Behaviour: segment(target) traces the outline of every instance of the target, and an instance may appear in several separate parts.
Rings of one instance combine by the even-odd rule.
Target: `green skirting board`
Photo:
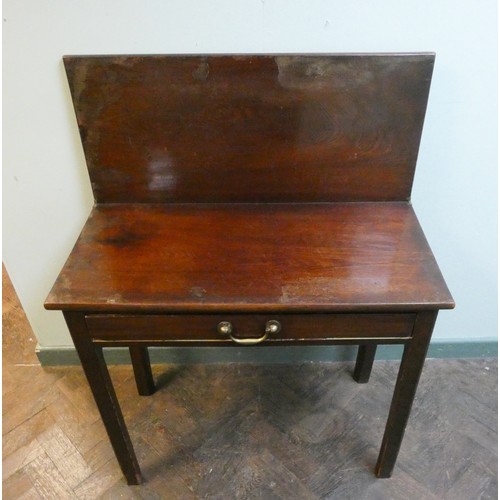
[[[277,346],[268,348],[256,347],[200,347],[196,348],[188,347],[180,347],[176,348],[166,347],[149,348],[151,362],[155,364],[224,363],[232,362],[257,363],[290,363],[344,361],[355,361],[358,346]],[[474,358],[497,357],[498,349],[498,344],[496,340],[486,340],[484,341],[461,341],[435,342],[431,343],[427,358]],[[45,366],[51,366],[74,365],[79,364],[78,356],[73,348],[37,347],[37,354],[41,364]],[[106,361],[110,364],[130,364],[130,359],[127,348],[104,348]],[[376,360],[401,360],[403,346],[397,345],[380,345],[377,350]]]

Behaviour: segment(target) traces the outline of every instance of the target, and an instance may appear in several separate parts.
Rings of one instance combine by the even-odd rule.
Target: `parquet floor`
[[[3,343],[3,498],[8,499],[121,499],[318,499],[497,499],[497,366],[494,360],[429,360],[423,374],[415,406],[393,479],[376,480],[373,472],[398,366],[395,362],[376,362],[369,385],[357,385],[351,378],[352,363],[328,363],[292,365],[226,365],[154,366],[160,388],[152,397],[139,397],[136,393],[131,367],[111,367],[111,373],[147,483],[133,488],[124,483],[80,367],[41,368],[34,353],[35,341],[6,275],[4,278]]]

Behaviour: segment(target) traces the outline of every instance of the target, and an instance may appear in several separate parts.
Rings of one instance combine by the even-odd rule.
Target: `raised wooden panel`
[[[95,198],[99,203],[120,202],[162,203],[167,202],[310,202],[407,200],[410,196],[434,59],[432,54],[403,55],[221,56],[68,56],[64,59]]]

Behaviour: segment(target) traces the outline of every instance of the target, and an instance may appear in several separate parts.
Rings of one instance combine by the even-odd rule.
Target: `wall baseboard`
[[[151,363],[156,364],[228,363],[232,362],[280,364],[288,363],[350,361],[355,361],[357,350],[357,346],[278,346],[265,349],[258,347],[218,347],[180,347],[176,348],[166,347],[149,348]],[[490,341],[459,341],[435,342],[431,343],[427,358],[478,358],[497,357],[498,349],[498,343],[495,339]],[[37,349],[37,356],[42,366],[52,366],[75,365],[80,364],[75,348],[61,347],[39,347]],[[106,348],[104,351],[107,364],[130,364],[130,359],[127,348]],[[377,350],[376,360],[401,360],[403,345],[380,345]]]

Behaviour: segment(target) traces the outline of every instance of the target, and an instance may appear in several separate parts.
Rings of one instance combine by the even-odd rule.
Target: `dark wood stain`
[[[420,313],[415,322],[414,333],[414,339],[405,346],[397,379],[394,394],[378,459],[375,469],[376,477],[385,478],[390,477],[394,468],[409,417],[418,384],[423,367],[428,347],[438,312],[433,310],[428,312]]]
[[[353,375],[354,380],[359,383],[367,383],[369,380],[377,348],[377,344],[360,344],[356,361],[356,363]]]
[[[150,363],[148,348],[143,346],[135,345],[129,348],[130,355],[138,392],[140,395],[147,396],[152,395],[155,391],[155,386]]]
[[[204,314],[192,315],[125,315],[91,314],[86,316],[86,322],[91,338],[96,341],[172,341],[180,345],[184,342],[190,345],[195,341],[207,341],[207,346],[215,343],[235,345],[229,338],[218,333],[217,326],[221,321],[230,321],[233,327],[233,336],[237,338],[257,338],[263,335],[266,323],[271,316],[254,314],[248,315],[208,315]],[[383,342],[385,337],[390,342],[397,339],[406,340],[412,336],[416,314],[346,314],[302,314],[272,315],[272,319],[279,321],[281,325],[280,332],[270,335],[267,344],[298,344],[308,340],[326,344],[328,337],[357,340],[361,337]]]
[[[52,309],[104,310],[110,312],[147,310],[194,312],[221,311],[327,311],[415,310],[453,307],[453,301],[411,206],[405,203],[388,203],[188,205],[96,205],[79,239],[46,302],[46,307]],[[193,293],[193,287],[205,290],[201,296]]]
[[[98,203],[233,202],[287,202],[408,200],[410,195],[434,58],[432,54],[411,55],[259,56],[132,56],[90,57],[68,56],[64,59],[95,198]]]
[[[64,316],[71,334],[89,384],[107,432],[123,473],[127,480],[128,484],[139,484],[142,480],[142,476],[120,407],[117,401],[113,385],[108,372],[101,348],[96,348],[92,343],[86,332],[84,315],[80,313],[64,312]]]

